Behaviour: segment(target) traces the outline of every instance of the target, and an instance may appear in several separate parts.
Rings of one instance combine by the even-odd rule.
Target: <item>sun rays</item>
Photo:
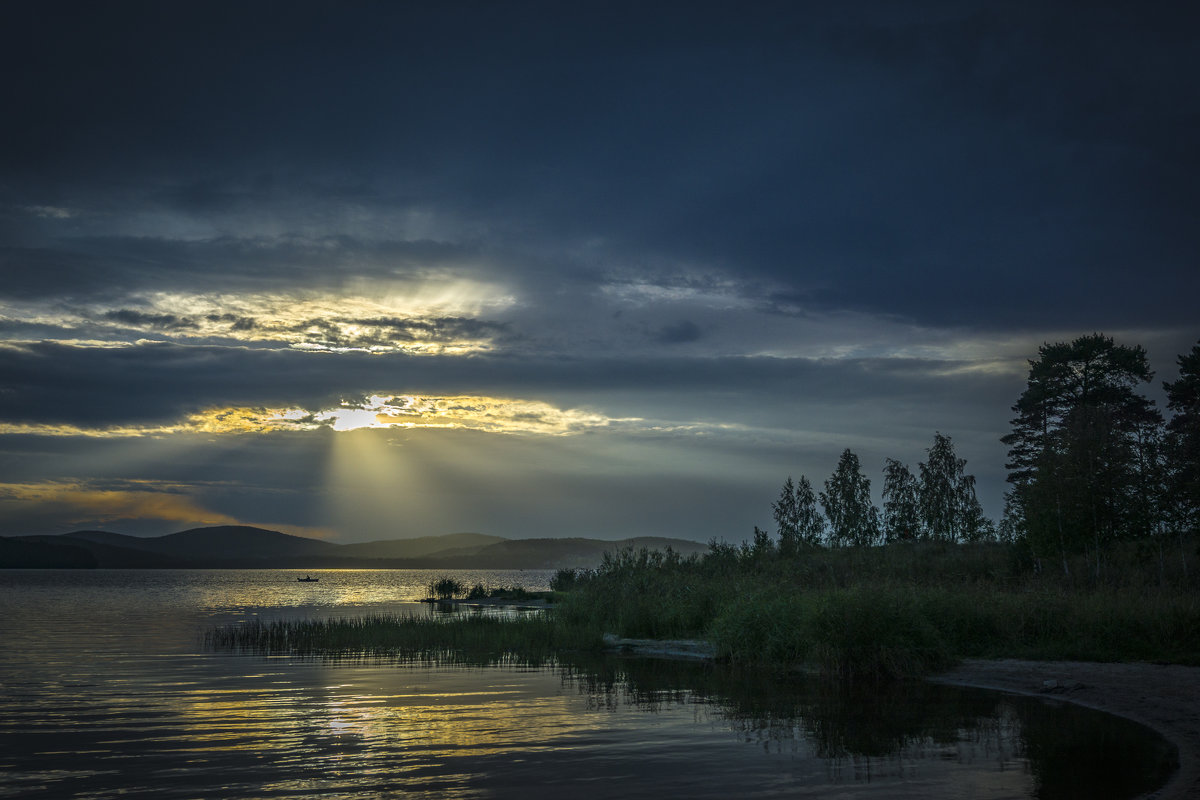
[[[364,398],[344,400],[336,406],[313,409],[298,408],[240,407],[211,408],[191,414],[176,422],[152,424],[87,427],[63,424],[0,423],[0,434],[22,434],[116,438],[152,437],[187,434],[248,434],[329,429],[337,433],[367,428],[382,429],[396,428],[403,429],[426,428],[474,430],[498,434],[531,434],[560,436],[642,422],[641,418],[614,418],[594,410],[579,408],[561,408],[543,401],[478,395],[426,396],[411,394],[371,394]]]

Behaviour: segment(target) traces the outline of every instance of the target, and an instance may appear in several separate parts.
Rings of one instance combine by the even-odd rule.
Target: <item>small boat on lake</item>
[[[306,575],[305,577],[301,578],[297,578],[297,582],[318,582],[320,578],[313,578]]]

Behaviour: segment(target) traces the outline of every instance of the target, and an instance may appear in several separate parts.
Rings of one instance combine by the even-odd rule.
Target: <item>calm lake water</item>
[[[573,660],[553,667],[509,666],[484,668],[365,660],[325,661],[207,652],[200,640],[205,629],[237,620],[434,612],[416,601],[436,574],[418,570],[320,571],[320,583],[297,583],[295,571],[0,570],[0,797],[359,798],[523,798],[547,792],[574,797],[1046,798],[1128,798],[1162,784],[1166,746],[1155,734],[1126,721],[1054,702],[921,684],[864,695],[798,679],[781,681],[711,665],[614,657]],[[551,573],[460,571],[462,582],[546,588]]]

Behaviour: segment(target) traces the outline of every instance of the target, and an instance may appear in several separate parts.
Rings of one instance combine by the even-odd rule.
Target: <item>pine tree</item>
[[[1135,393],[1135,388],[1153,377],[1143,348],[1116,345],[1111,338],[1092,333],[1067,344],[1042,345],[1037,361],[1031,361],[1027,388],[1013,408],[1017,415],[1012,421],[1013,431],[1001,440],[1009,446],[1009,480],[1025,538],[1037,554],[1057,553],[1066,571],[1068,553],[1090,550],[1095,556],[1098,573],[1103,545],[1113,539],[1134,537],[1143,527],[1136,512],[1135,495],[1144,482],[1138,466],[1145,461],[1138,449],[1151,438],[1162,420],[1152,402]]]
[[[824,482],[825,491],[820,493],[820,499],[830,524],[830,543],[839,546],[862,546],[876,544],[880,539],[879,511],[871,501],[869,479],[862,473],[858,457],[847,448],[840,458],[834,474]]]

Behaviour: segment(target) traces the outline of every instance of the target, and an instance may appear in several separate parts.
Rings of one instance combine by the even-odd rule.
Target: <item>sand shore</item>
[[[1005,659],[1001,660],[967,660],[954,669],[931,678],[934,682],[999,690],[1023,694],[1053,697],[1133,719],[1158,731],[1178,748],[1180,768],[1166,786],[1147,797],[1156,800],[1200,799],[1200,667],[1138,663],[1047,662]]]

